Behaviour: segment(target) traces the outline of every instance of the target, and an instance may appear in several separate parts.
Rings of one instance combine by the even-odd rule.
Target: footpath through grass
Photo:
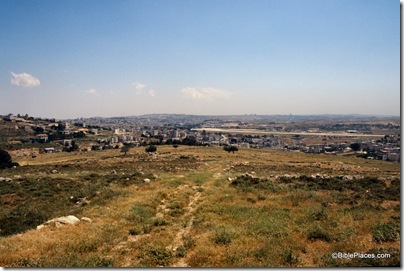
[[[116,150],[84,154],[40,155],[34,164],[30,159],[17,161],[28,166],[0,171],[0,176],[11,180],[0,182],[0,198],[2,206],[0,213],[0,265],[11,267],[146,267],[169,266],[210,267],[314,267],[400,266],[400,165],[391,163],[354,158],[259,150],[241,149],[235,154],[225,152],[221,148],[181,146],[177,149],[167,146],[158,148],[158,153],[149,155],[139,148],[131,149],[126,156]],[[76,225],[36,230],[36,226],[51,218],[72,215],[91,218],[92,223],[80,223]],[[390,254],[388,259],[333,259],[332,252]]]

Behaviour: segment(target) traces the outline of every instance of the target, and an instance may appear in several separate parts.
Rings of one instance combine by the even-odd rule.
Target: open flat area
[[[131,148],[126,155],[119,150],[44,154],[39,154],[35,157],[11,154],[22,167],[0,170],[0,196],[0,266],[11,267],[170,267],[283,267],[400,266],[400,164],[396,163],[358,158],[269,150],[241,149],[233,154],[226,152],[220,147],[181,146],[177,148],[170,146],[157,146],[157,153],[147,154],[142,147]],[[51,219],[71,215],[81,219],[79,224],[36,227]],[[383,258],[333,258],[332,252],[388,255]]]
[[[291,132],[269,131],[263,131],[252,129],[231,129],[225,128],[227,129],[217,128],[211,128],[205,127],[207,128],[201,128],[193,129],[198,131],[215,132],[219,132],[235,134],[245,134],[254,135],[258,134],[269,135],[293,135],[316,136],[324,136],[343,137],[347,137],[364,138],[368,137],[372,138],[380,138],[384,136],[379,134],[361,134],[345,133],[347,132],[342,133],[328,132],[329,133],[306,132]]]

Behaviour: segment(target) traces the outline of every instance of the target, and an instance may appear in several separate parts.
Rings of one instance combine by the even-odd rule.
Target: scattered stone
[[[3,179],[5,180],[3,181],[7,182],[11,182],[12,180],[12,179],[7,177]]]
[[[242,176],[253,178],[254,176],[252,174],[248,173],[244,173]]]
[[[45,226],[45,225],[42,224],[36,227],[38,228],[35,229],[39,230],[46,227]]]
[[[112,174],[117,174],[117,171],[116,170],[112,170],[111,173]]]
[[[86,217],[82,217],[81,220],[82,222],[91,223],[92,223],[92,220],[90,218]]]
[[[53,171],[52,169],[52,174],[54,174],[58,173],[58,172],[55,168]]]
[[[67,216],[56,218],[49,220],[42,224],[38,226],[37,225],[37,230],[41,229],[45,227],[54,227],[58,228],[65,225],[73,225],[79,223],[80,221],[78,218],[72,215],[68,215],[70,216]]]
[[[77,205],[82,206],[88,205],[90,202],[88,201],[86,197],[79,199],[76,203]]]
[[[151,180],[147,178],[143,180],[145,183],[150,183],[151,181]]]

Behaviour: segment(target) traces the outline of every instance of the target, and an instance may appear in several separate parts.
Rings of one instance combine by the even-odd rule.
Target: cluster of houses
[[[400,148],[399,144],[400,140],[398,136],[388,136],[389,140],[387,142],[384,140],[373,140],[357,142],[353,142],[349,143],[347,142],[329,143],[308,145],[300,143],[289,146],[285,146],[285,149],[290,150],[295,150],[303,152],[308,153],[316,154],[323,153],[327,155],[335,155],[339,154],[350,155],[355,155],[363,157],[369,159],[374,159],[388,161],[400,162]]]
[[[241,148],[254,148],[265,149],[263,148],[272,149],[282,149],[285,145],[283,141],[279,137],[275,135],[271,135],[259,136],[237,134],[235,135],[231,135],[220,133],[203,133],[198,132],[195,137],[198,142],[204,145],[215,146],[232,145]]]
[[[190,139],[198,145],[213,146],[219,146],[232,145],[241,148],[276,149],[294,151],[299,151],[307,153],[333,155],[341,154],[348,155],[360,155],[366,158],[400,162],[400,147],[398,147],[399,140],[397,136],[390,136],[388,142],[381,140],[374,140],[359,142],[359,149],[352,149],[352,142],[343,142],[316,144],[305,145],[301,143],[289,145],[283,141],[281,137],[276,135],[233,135],[222,133],[211,133],[189,130],[172,129],[166,131],[157,129],[149,130],[143,130],[139,132],[128,131],[124,129],[115,129],[113,135],[108,137],[94,139],[90,146],[82,146],[80,150],[97,150],[117,148],[125,144],[130,144],[133,146],[140,146],[152,143],[159,144],[165,144],[169,142],[180,142],[186,139]],[[47,142],[47,134],[37,134],[38,141]],[[65,146],[71,146],[71,140],[63,140],[62,144]]]
[[[117,126],[104,129],[98,126],[88,126],[83,122],[78,123],[60,122],[53,120],[39,121],[27,116],[15,116],[10,114],[3,117],[4,121],[16,123],[18,128],[34,134],[33,142],[44,143],[59,142],[63,149],[70,149],[78,146],[78,150],[85,151],[118,148],[125,144],[130,144],[134,146],[140,146],[152,143],[157,144],[190,144],[210,146],[220,146],[231,145],[241,148],[276,149],[291,151],[299,151],[307,153],[323,153],[329,155],[359,155],[365,158],[400,162],[400,135],[386,136],[379,140],[344,142],[332,142],[328,140],[320,144],[305,144],[299,137],[293,138],[273,134],[263,135],[230,134],[222,132],[207,132],[203,130],[194,130],[190,127],[181,129],[176,125],[151,125]],[[63,150],[49,144],[43,150],[47,152],[55,152]],[[226,123],[226,128],[237,127],[241,124],[240,123]],[[86,136],[85,140],[75,140],[78,134]],[[348,129],[346,133],[355,134],[359,132],[354,129]],[[319,132],[319,128],[309,128],[308,132]],[[57,132],[58,137],[54,137]],[[356,144],[354,149],[352,144]],[[283,126],[278,128],[282,130]]]

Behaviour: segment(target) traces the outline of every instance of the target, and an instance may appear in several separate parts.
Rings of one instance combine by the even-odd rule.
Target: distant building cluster
[[[240,148],[275,149],[289,151],[298,151],[311,154],[340,155],[351,155],[360,156],[364,158],[400,162],[400,133],[386,135],[382,138],[369,140],[359,139],[356,135],[370,134],[373,129],[392,131],[399,131],[400,127],[392,124],[352,123],[320,123],[319,127],[313,127],[311,121],[291,123],[287,120],[269,121],[265,118],[252,116],[239,116],[219,117],[176,115],[158,115],[137,117],[74,119],[76,120],[58,121],[51,119],[43,119],[11,114],[1,117],[5,123],[15,124],[15,129],[27,135],[21,139],[21,143],[32,144],[41,144],[43,151],[49,153],[61,151],[89,151],[118,148],[128,144],[133,147],[144,146],[150,144],[176,144],[214,146],[233,146]],[[252,134],[246,133],[249,129],[265,132]],[[344,133],[351,136],[337,136],[332,133]],[[233,129],[231,134],[220,129]],[[307,138],[317,138],[314,142]],[[211,132],[216,128],[220,131]]]

